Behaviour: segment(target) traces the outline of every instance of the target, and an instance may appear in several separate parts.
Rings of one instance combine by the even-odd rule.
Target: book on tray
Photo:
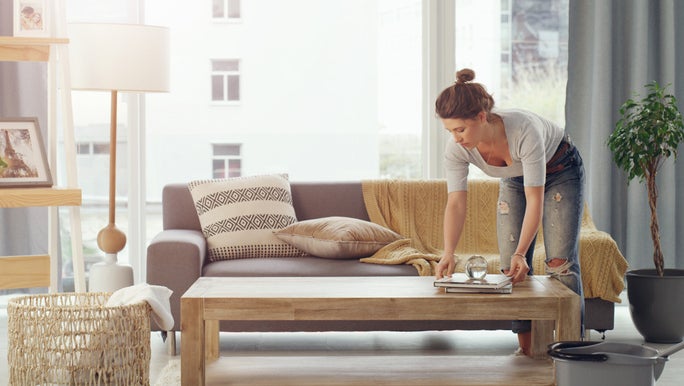
[[[472,279],[463,273],[454,273],[452,276],[443,278],[434,281],[434,286],[439,287],[445,287],[448,292],[477,292],[500,293],[511,293],[512,288],[511,277],[501,274],[489,274],[481,279]]]
[[[473,288],[455,287],[444,287],[447,293],[481,293],[504,294],[508,294],[512,293],[512,284],[509,284],[499,288],[476,288],[478,287]]]

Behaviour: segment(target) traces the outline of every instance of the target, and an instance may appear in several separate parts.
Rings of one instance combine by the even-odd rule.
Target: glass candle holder
[[[479,255],[475,255],[470,257],[467,261],[465,265],[465,271],[467,275],[470,279],[480,280],[484,279],[487,273],[487,262],[485,258]]]

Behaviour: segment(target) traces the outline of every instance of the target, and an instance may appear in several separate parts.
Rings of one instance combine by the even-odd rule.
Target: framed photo
[[[11,187],[47,187],[52,186],[52,179],[39,127],[37,118],[11,118],[9,119],[0,119],[0,188]]]
[[[37,37],[50,37],[50,28],[51,16],[50,7],[53,1],[47,0],[13,0],[13,16],[14,36]]]

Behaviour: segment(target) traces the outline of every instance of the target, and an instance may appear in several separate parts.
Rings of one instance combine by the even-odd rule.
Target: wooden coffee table
[[[535,358],[546,358],[547,345],[556,340],[578,340],[580,336],[579,296],[558,281],[545,276],[533,276],[515,286],[512,294],[477,294],[447,293],[433,286],[434,277],[277,277],[199,278],[181,298],[181,376],[183,385],[204,385],[206,361],[219,357],[219,321],[258,320],[389,320],[532,320],[532,351]]]

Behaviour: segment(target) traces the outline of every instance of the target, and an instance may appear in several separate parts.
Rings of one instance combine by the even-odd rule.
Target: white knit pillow
[[[191,181],[188,185],[193,198],[201,226],[208,245],[208,257],[210,261],[244,258],[302,256],[303,252],[276,237],[272,231],[281,229],[297,221],[292,202],[290,187],[287,175],[278,174],[224,179]]]

